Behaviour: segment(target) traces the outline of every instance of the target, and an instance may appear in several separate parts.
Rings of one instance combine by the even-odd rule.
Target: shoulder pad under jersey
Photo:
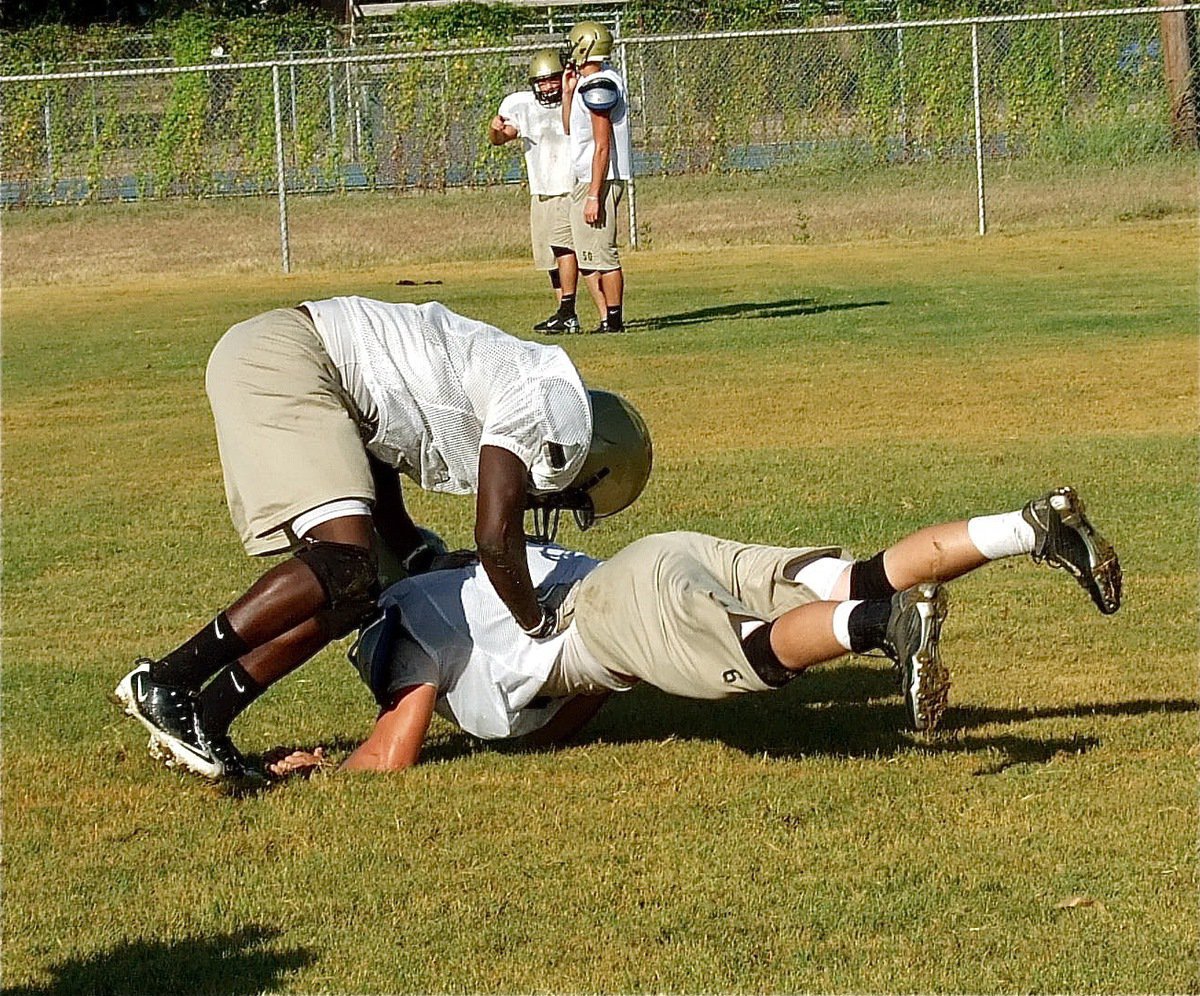
[[[577,92],[589,109],[595,111],[603,111],[610,110],[617,104],[620,97],[620,92],[616,83],[612,79],[600,78],[593,82],[581,83]]]

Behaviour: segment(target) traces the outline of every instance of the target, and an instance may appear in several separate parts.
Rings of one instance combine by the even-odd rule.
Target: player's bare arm
[[[498,595],[524,630],[534,632],[543,621],[543,611],[536,598],[526,558],[524,519],[527,491],[527,468],[516,455],[500,447],[486,445],[480,448],[475,540],[481,563]]]
[[[400,482],[397,472],[373,456],[367,454],[376,494],[373,516],[375,528],[386,545],[401,561],[423,544],[424,540],[408,513],[404,504]]]
[[[381,711],[370,736],[343,762],[342,770],[396,771],[409,767],[417,763],[432,717],[437,696],[437,688],[427,683],[398,690],[388,707]]]
[[[371,734],[340,766],[340,770],[359,771],[398,771],[415,765],[418,761],[433,713],[438,690],[432,685],[421,684],[400,689],[396,692],[389,705],[380,711]],[[283,748],[264,757],[268,773],[277,779],[309,774],[318,769],[330,766],[322,746],[311,750]]]
[[[604,185],[608,176],[611,151],[612,127],[608,113],[591,110],[590,115],[595,147],[593,153],[591,179],[584,208],[584,219],[589,224],[596,224],[601,220]]]
[[[579,81],[579,74],[576,68],[568,65],[563,72],[563,91],[561,107],[563,126],[565,134],[570,135],[570,114],[576,87]]]

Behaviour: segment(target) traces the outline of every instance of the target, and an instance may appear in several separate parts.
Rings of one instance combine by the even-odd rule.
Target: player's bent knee
[[[327,607],[318,614],[316,618],[323,634],[330,639],[340,638],[348,633],[375,609],[380,590],[375,556],[371,550],[357,545],[324,541],[311,541],[296,551],[295,556],[313,572],[326,595]]]
[[[867,560],[855,562],[851,567],[849,599],[856,600],[889,599],[896,593],[896,589],[890,583],[884,569],[884,550]]]
[[[773,688],[781,687],[798,676],[799,672],[788,668],[781,662],[770,643],[770,635],[775,623],[773,621],[757,627],[747,636],[742,639],[742,649],[749,664],[763,682]]]

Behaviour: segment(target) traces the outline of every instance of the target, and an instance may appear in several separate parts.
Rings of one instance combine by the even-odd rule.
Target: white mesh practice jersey
[[[542,641],[527,637],[491,585],[482,567],[477,566],[418,575],[388,587],[380,604],[398,606],[406,633],[394,646],[387,679],[392,690],[424,683],[438,687],[436,711],[472,735],[491,739],[523,735],[545,724],[568,699],[560,698],[543,703],[535,701],[560,652],[567,633]],[[584,555],[555,546],[530,544],[526,552],[534,585],[569,583],[587,575],[599,562]]]
[[[498,112],[499,116],[515,127],[522,142],[530,191],[532,195],[551,196],[569,194],[573,184],[569,143],[563,127],[560,106],[547,107],[539,103],[532,92],[525,90],[508,95],[501,103]]]
[[[630,179],[632,175],[631,146],[629,128],[627,91],[623,78],[606,63],[601,71],[580,78],[573,97],[570,113],[570,142],[573,175],[578,183],[591,181],[592,162],[595,146],[592,127],[590,105],[607,113],[612,126],[608,179]]]
[[[389,303],[358,297],[342,297],[304,303],[363,420],[378,424],[366,447],[378,459],[410,476],[426,489],[463,495],[477,491],[479,450],[485,444],[510,450],[529,468],[532,485],[538,491],[560,491],[571,483],[587,455],[592,433],[591,403],[577,370],[562,348],[519,340],[490,325],[460,316],[434,301],[426,304]]]

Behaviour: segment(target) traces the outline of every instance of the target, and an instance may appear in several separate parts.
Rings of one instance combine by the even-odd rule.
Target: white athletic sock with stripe
[[[983,556],[991,560],[1031,553],[1036,543],[1036,536],[1033,526],[1026,521],[1020,511],[1010,512],[971,518],[967,522],[967,529],[970,540]]]

